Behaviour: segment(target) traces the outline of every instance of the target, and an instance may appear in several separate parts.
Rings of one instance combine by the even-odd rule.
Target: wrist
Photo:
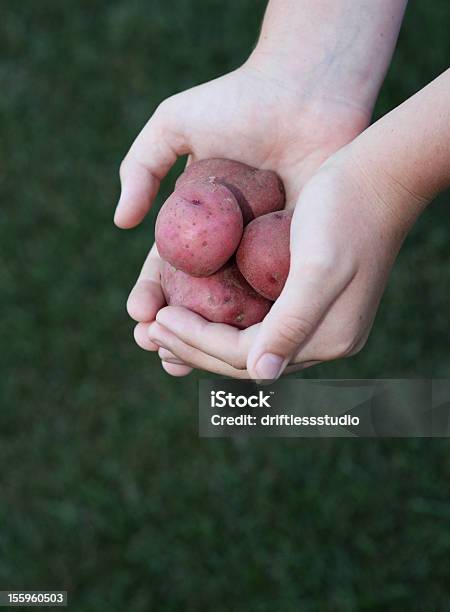
[[[448,146],[450,119],[450,70],[447,70],[424,88],[375,123],[355,140],[352,147],[359,162],[374,175],[385,190],[392,194],[391,198],[409,211],[420,213],[433,198],[450,186],[450,156]]]
[[[249,59],[249,64],[270,72],[287,83],[297,85],[305,98],[332,100],[355,107],[370,117],[380,87],[390,62],[403,16],[406,0],[376,0],[361,0],[357,3],[352,0],[342,0],[337,3],[330,0],[269,0],[259,39],[255,49]]]
[[[287,121],[294,125],[301,121],[303,139],[315,143],[315,156],[319,158],[316,168],[330,155],[357,137],[370,124],[371,110],[363,106],[349,96],[349,92],[345,95],[339,96],[335,88],[327,89],[323,84],[319,87],[312,87],[310,81],[312,77],[311,69],[303,75],[292,70],[288,58],[284,61],[281,53],[262,51],[258,46],[239,70],[255,79],[260,91],[276,92],[276,106],[272,109],[281,116],[283,124]]]
[[[299,102],[304,106],[321,105],[331,105],[344,107],[365,119],[365,127],[369,124],[378,91],[368,79],[357,71],[353,74],[341,74],[337,71],[328,71],[324,66],[325,58],[318,58],[316,53],[307,54],[298,49],[286,47],[276,48],[264,41],[260,41],[244,64],[244,66],[258,72],[267,78],[275,81],[294,94]]]

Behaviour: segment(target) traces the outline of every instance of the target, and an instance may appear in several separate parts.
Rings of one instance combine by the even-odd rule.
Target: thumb
[[[331,262],[307,263],[300,262],[291,267],[284,289],[261,324],[258,334],[248,356],[247,369],[252,379],[273,380],[278,378],[304,342],[308,340],[331,305],[348,283],[350,279],[346,276],[338,275]]]
[[[114,221],[117,226],[123,228],[130,228],[140,223],[149,210],[158,191],[161,180],[165,177],[179,155],[186,154],[189,150],[181,125],[180,119],[183,115],[180,111],[179,94],[162,102],[135,140],[120,166],[121,193],[114,217]]]

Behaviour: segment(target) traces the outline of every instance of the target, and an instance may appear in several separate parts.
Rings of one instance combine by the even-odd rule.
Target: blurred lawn
[[[0,425],[0,588],[69,589],[73,609],[81,611],[255,611],[448,610],[450,448],[446,440],[375,441],[353,440],[203,440],[196,433],[196,376],[173,381],[160,370],[158,359],[135,348],[124,306],[127,294],[151,242],[153,217],[132,232],[119,232],[110,222],[118,191],[117,167],[132,139],[158,103],[168,95],[238,66],[254,42],[263,9],[263,1],[138,0],[2,0],[0,7],[0,194],[0,278],[2,287]],[[450,283],[449,194],[434,204],[417,225],[401,252],[368,344],[358,357],[311,370],[308,377],[449,376],[450,360],[448,336]],[[394,63],[379,101],[377,115],[387,111],[445,69],[450,53],[448,0],[411,3]],[[164,186],[162,197],[170,191],[177,168]]]

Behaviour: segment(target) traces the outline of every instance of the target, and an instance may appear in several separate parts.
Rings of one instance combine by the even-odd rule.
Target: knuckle
[[[322,253],[320,256],[314,258],[310,258],[304,261],[301,267],[302,269],[302,274],[306,277],[313,280],[318,277],[322,278],[330,276],[335,271],[336,259],[329,254]]]
[[[127,154],[122,160],[119,166],[119,174],[121,181],[125,178],[129,165],[129,159]]]
[[[164,115],[167,111],[169,106],[169,102],[170,98],[165,99],[159,103],[154,112],[154,117]]]
[[[277,329],[277,334],[280,341],[294,348],[300,343],[307,338],[311,331],[312,327],[312,323],[302,316],[299,316],[295,314],[286,314],[280,320]]]
[[[174,106],[177,96],[173,95],[160,102],[154,111],[152,119],[156,123],[161,120],[163,120],[170,114],[171,110]]]
[[[138,284],[134,286],[129,295],[126,304],[126,310],[129,316],[134,320],[139,323],[143,323],[147,321],[148,315],[148,309],[147,304],[143,304],[141,300],[139,300],[139,286]]]
[[[325,249],[321,254],[313,259],[308,259],[301,263],[301,272],[302,276],[312,282],[323,282],[328,279],[332,281],[335,279],[345,280],[349,279],[355,274],[356,268],[356,264],[347,256],[341,256],[337,253],[330,251],[326,252]]]

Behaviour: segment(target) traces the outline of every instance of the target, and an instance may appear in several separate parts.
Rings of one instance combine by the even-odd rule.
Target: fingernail
[[[260,379],[267,380],[273,380],[277,379],[280,375],[283,364],[283,358],[277,355],[269,353],[264,353],[259,359],[256,364],[255,369],[257,375]]]

